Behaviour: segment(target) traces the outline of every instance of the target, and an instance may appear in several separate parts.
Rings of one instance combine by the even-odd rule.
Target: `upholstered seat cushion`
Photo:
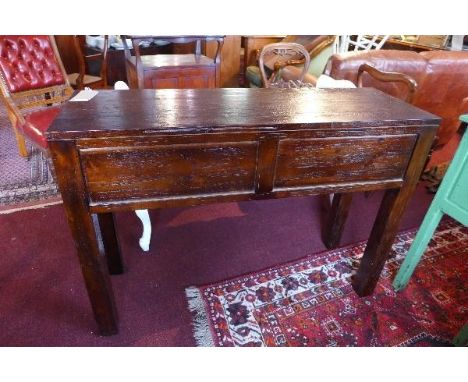
[[[257,66],[248,66],[245,73],[246,77],[249,82],[250,85],[254,85],[256,87],[261,87],[263,86],[259,67]]]
[[[50,126],[60,111],[60,107],[47,107],[47,108],[25,115],[25,123],[17,127],[34,141],[44,148],[47,148],[47,142],[44,134]]]

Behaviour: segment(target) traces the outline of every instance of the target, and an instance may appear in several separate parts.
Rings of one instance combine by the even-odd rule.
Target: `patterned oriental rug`
[[[468,319],[468,229],[449,218],[442,221],[427,250],[406,288],[397,293],[393,290],[391,283],[414,237],[416,230],[399,233],[393,247],[393,252],[373,295],[365,298],[358,298],[350,284],[351,273],[356,269],[365,247],[365,242],[315,255],[281,266],[218,283],[200,287],[191,287],[186,290],[190,310],[194,313],[195,337],[199,346],[434,346],[450,346],[451,341]]]
[[[1,146],[0,155],[0,212],[3,210],[8,210],[13,207],[23,207],[40,204],[45,201],[60,200],[58,190],[50,171],[47,159],[42,151],[28,144],[28,150],[31,154],[29,158],[24,158],[19,155],[13,131],[3,106],[0,106],[0,142]]]

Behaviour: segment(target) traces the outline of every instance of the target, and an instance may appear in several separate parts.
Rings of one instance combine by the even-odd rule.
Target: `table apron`
[[[419,134],[410,133],[404,134],[318,137],[301,132],[290,134],[271,133],[253,134],[229,134],[203,139],[199,136],[191,140],[184,136],[149,141],[145,141],[138,137],[107,139],[106,146],[86,145],[86,141],[78,141],[77,146],[90,207],[94,210],[103,210],[139,207],[163,207],[184,206],[224,201],[264,199],[338,192],[349,192],[401,187],[404,182],[405,174]]]

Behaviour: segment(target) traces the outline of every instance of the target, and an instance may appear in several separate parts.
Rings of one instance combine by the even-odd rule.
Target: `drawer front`
[[[80,150],[85,178],[91,201],[112,200],[116,201],[125,199],[148,198],[162,199],[215,194],[244,193],[254,192],[255,169],[258,143],[254,141],[242,142],[203,143],[185,144],[155,145],[146,147],[120,146],[110,148],[86,148]]]
[[[213,67],[187,68],[183,70],[176,68],[160,68],[150,71],[146,71],[144,80],[145,88],[156,89],[184,89],[207,88],[215,88],[215,81],[216,73],[214,65]]]
[[[298,188],[312,186],[320,184],[329,184],[398,179],[403,178],[418,135],[412,135],[384,136],[375,136],[336,138],[284,139],[279,142],[274,190],[279,190],[287,188]]]

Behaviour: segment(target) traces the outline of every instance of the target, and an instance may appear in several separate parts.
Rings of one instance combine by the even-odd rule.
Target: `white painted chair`
[[[139,240],[139,245],[144,252],[149,251],[150,242],[152,229],[150,217],[147,209],[142,210],[135,210],[137,217],[141,220],[143,228],[142,236]],[[128,90],[129,88],[125,82],[121,81],[117,81],[114,85],[114,90]]]
[[[380,49],[385,43],[389,37],[389,35],[358,35],[354,36],[350,35],[341,35],[336,37],[335,44],[335,53],[342,53],[350,51],[365,51],[376,50]]]

